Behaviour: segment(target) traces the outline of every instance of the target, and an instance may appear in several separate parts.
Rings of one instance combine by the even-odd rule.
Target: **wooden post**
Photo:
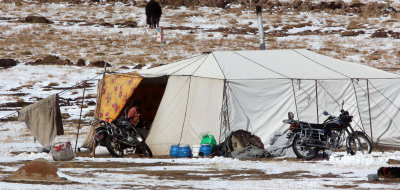
[[[95,158],[95,149],[97,145],[96,144],[95,140],[93,139],[92,153],[91,153],[93,158]]]
[[[370,125],[370,132],[372,144],[374,144],[373,138],[372,127],[372,121],[371,114],[370,99],[369,85],[369,81],[367,78],[366,82],[367,80],[367,86],[368,102],[369,113]]]
[[[82,112],[84,102],[85,94],[86,85],[86,81],[85,81],[82,83],[83,87],[83,95],[81,104],[80,115],[78,123],[77,135],[76,137],[75,150],[75,154],[76,152],[78,139],[80,127]]]
[[[107,63],[105,61],[104,66],[104,68],[103,79],[106,73],[106,71]]]

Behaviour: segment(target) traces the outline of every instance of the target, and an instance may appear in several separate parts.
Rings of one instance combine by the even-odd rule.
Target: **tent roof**
[[[321,55],[305,49],[289,49],[285,50],[262,50],[240,51],[218,51],[169,64],[138,72],[144,77],[155,77],[168,75],[183,76],[195,76],[209,78],[233,80],[260,79],[319,79],[332,80],[353,78],[364,79],[379,79],[400,78],[399,75],[387,72],[363,65],[344,61]]]

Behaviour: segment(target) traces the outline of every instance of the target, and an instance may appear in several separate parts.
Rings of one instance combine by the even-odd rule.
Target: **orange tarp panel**
[[[118,74],[116,75],[108,75],[104,76],[104,82],[101,97],[101,101],[100,99],[101,104],[99,108],[99,119],[109,122],[117,118],[120,113],[129,99],[132,95],[141,81],[143,79],[139,75],[125,74]]]

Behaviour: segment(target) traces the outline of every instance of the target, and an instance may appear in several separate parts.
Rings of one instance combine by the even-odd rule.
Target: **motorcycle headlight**
[[[139,135],[136,137],[139,142],[142,142],[143,141],[142,137],[140,137]]]

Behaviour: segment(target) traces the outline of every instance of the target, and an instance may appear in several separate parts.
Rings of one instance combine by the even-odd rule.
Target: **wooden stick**
[[[86,81],[85,80],[83,84],[82,84],[84,87],[83,91],[83,95],[81,105],[80,115],[78,123],[78,127],[76,140],[75,147],[75,154],[76,152],[76,151],[78,140],[79,133],[81,120],[82,115],[82,111],[84,102],[85,94],[86,85]]]

